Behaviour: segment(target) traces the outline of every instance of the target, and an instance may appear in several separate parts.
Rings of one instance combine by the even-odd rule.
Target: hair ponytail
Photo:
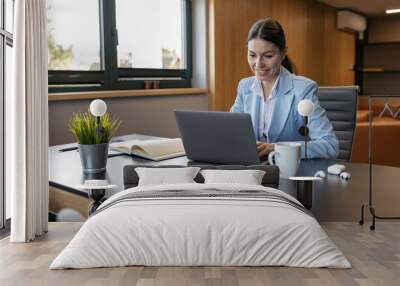
[[[295,67],[294,65],[287,55],[286,56],[285,58],[284,58],[282,62],[282,66],[286,68],[290,73],[295,73]]]

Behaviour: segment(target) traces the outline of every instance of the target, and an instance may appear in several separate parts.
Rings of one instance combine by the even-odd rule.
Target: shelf
[[[400,42],[378,42],[374,43],[365,43],[362,45],[367,46],[377,46],[392,45],[400,45]]]
[[[386,99],[395,98],[400,100],[400,94],[385,94],[369,93],[364,93],[363,95],[359,95],[363,97],[368,97],[376,99]]]
[[[374,95],[378,94],[394,96],[393,95],[400,95],[400,86],[398,83],[400,79],[400,41],[395,42],[365,43],[363,49],[363,58],[358,70],[361,75],[358,75],[362,78],[361,82],[362,88],[364,94],[370,94]]]
[[[386,73],[384,72],[391,73],[395,73],[400,72],[400,69],[392,69],[376,68],[363,68],[365,69],[360,69],[361,72],[368,73]]]
[[[383,72],[388,73],[396,73],[400,71],[400,60],[399,56],[400,52],[400,42],[395,45],[391,44],[379,45],[369,45],[364,48],[363,63],[361,66],[363,67],[362,72],[373,73],[379,73]]]

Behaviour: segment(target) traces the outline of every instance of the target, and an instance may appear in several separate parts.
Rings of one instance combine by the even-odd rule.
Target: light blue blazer
[[[307,158],[336,158],[339,150],[339,144],[331,123],[327,117],[325,110],[320,106],[317,96],[316,98],[317,84],[313,81],[301,76],[297,76],[282,67],[277,89],[275,104],[272,111],[268,133],[269,143],[288,141],[296,141],[302,144],[302,156],[304,159],[304,137],[299,134],[299,128],[304,125],[304,118],[298,113],[297,108],[299,101],[306,99],[311,100],[314,104],[314,110],[310,117],[308,123],[310,140],[307,144]],[[237,97],[234,104],[231,109],[231,112],[249,113],[251,116],[253,127],[257,140],[259,140],[259,115],[260,111],[261,97],[253,92],[252,86],[255,80],[255,76],[241,79],[238,86]]]

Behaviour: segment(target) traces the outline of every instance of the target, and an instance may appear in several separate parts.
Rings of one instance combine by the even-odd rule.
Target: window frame
[[[155,80],[160,81],[160,88],[184,88],[191,87],[192,69],[192,21],[191,0],[183,0],[185,13],[183,22],[184,32],[186,65],[186,69],[154,69],[132,68],[118,68],[117,59],[117,44],[118,38],[116,24],[116,11],[115,0],[99,0],[100,38],[101,55],[100,53],[101,66],[105,69],[100,71],[55,70],[49,70],[48,74],[49,88],[49,93],[67,92],[112,90],[135,89],[144,89],[144,82],[147,80]]]

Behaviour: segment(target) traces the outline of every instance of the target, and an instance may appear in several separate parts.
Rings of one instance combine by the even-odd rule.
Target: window
[[[69,0],[48,0],[47,10],[48,18],[47,22],[48,36],[48,53],[49,57],[48,62],[49,66],[49,70],[82,70],[84,71],[101,69],[100,44],[100,32],[99,15],[99,4],[98,0],[73,1]]]
[[[116,25],[119,37],[118,48],[118,68],[144,68],[167,69],[181,69],[185,68],[185,64],[182,60],[183,46],[182,20],[183,2],[179,0],[172,0],[168,1],[162,0],[118,0],[116,3]],[[146,29],[132,29],[132,27],[146,27]]]
[[[92,90],[137,89],[144,88],[145,80],[156,80],[160,82],[160,87],[189,87],[191,76],[191,0],[88,0],[84,1],[70,0],[48,0],[47,12],[48,16],[49,83],[49,92]]]
[[[0,228],[4,228],[6,219],[10,218],[10,194],[6,193],[4,185],[4,153],[5,155],[4,146],[5,135],[4,137],[5,126],[4,121],[5,96],[11,92],[11,82],[12,62],[13,28],[14,0],[0,0]]]

